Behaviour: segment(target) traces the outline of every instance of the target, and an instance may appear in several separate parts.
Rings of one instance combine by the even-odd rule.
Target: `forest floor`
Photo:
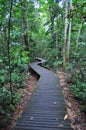
[[[65,101],[67,105],[67,112],[68,112],[66,116],[64,117],[67,118],[69,117],[71,124],[72,128],[74,128],[74,130],[86,130],[86,119],[85,117],[86,115],[80,111],[80,106],[78,102],[74,99],[69,87],[69,86],[66,81],[65,79],[64,72],[62,71],[58,71],[57,74],[59,78],[60,82],[60,83],[62,90],[65,100]],[[25,88],[19,90],[18,93],[20,93],[22,96],[22,98],[19,104],[20,105],[17,105],[16,109],[13,114],[12,118],[10,122],[7,126],[8,127],[6,127],[0,130],[10,130],[15,127],[16,123],[18,119],[21,115],[26,105],[30,98],[35,87],[36,87],[37,79],[35,76],[31,75],[29,79],[27,80],[27,84]]]
[[[72,128],[75,130],[86,130],[86,117],[85,113],[82,112],[80,108],[81,108],[81,107],[77,100],[75,100],[70,90],[69,84],[67,82],[65,76],[65,72],[61,71],[57,71],[57,74],[60,81],[60,86],[61,86],[64,97],[67,107],[67,112],[68,112],[66,117],[69,117],[71,124]]]
[[[10,121],[6,127],[1,129],[0,130],[10,130],[14,128],[18,120],[18,119],[21,115],[29,100],[32,94],[32,91],[33,93],[35,86],[36,88],[37,79],[34,75],[30,75],[29,80],[28,78],[26,86],[22,89],[22,88],[18,90],[18,92],[21,96],[21,100],[18,105],[17,105],[15,110],[13,114],[12,113],[12,117]]]

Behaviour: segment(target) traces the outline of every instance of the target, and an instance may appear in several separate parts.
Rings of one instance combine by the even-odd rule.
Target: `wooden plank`
[[[50,71],[38,65],[40,61],[38,62],[37,62],[30,64],[30,66],[34,71],[40,75],[40,77],[36,88],[32,95],[32,96],[25,109],[22,115],[19,119],[15,128],[13,129],[16,130],[73,130],[70,125],[70,123],[69,119],[64,120],[64,118],[67,113],[66,106],[61,89],[59,83],[59,81],[56,75]]]
[[[34,58],[38,61],[41,61],[41,63],[45,63],[48,62],[44,59],[37,57]]]

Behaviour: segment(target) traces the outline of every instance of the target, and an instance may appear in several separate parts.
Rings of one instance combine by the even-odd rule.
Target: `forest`
[[[35,57],[39,57],[48,61],[45,67],[55,72],[59,70],[66,72],[66,76],[67,82],[74,97],[81,106],[81,111],[86,112],[86,0],[8,0],[0,0],[0,123],[0,128],[6,125],[7,121],[11,119],[10,118],[18,103],[21,99],[21,94],[17,93],[19,89],[24,88],[26,81],[30,74],[28,70],[30,62],[33,62]]]

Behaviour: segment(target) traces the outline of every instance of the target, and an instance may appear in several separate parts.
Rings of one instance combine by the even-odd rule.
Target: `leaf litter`
[[[71,123],[71,127],[75,130],[86,130],[86,117],[85,113],[84,113],[80,110],[80,106],[78,102],[78,101],[75,100],[70,90],[69,85],[66,80],[65,76],[65,72],[64,72],[60,70],[61,71],[57,71],[57,74],[60,81],[60,85],[63,93],[66,104],[67,109],[67,113],[64,117],[64,121],[65,120],[69,117]]]
[[[21,100],[18,105],[17,105],[12,117],[9,124],[4,128],[0,129],[1,130],[11,130],[15,127],[18,120],[24,110],[24,109],[29,101],[30,98],[35,87],[36,87],[37,79],[35,76],[31,75],[30,76],[28,80],[27,78],[27,82],[26,86],[22,89],[22,88],[17,91],[20,95],[21,94],[22,97]],[[35,117],[30,117],[31,120],[35,119],[33,118]]]

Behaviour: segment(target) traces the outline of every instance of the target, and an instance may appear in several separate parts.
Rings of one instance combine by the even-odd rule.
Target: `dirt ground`
[[[80,109],[80,104],[74,99],[69,87],[69,85],[66,80],[65,77],[65,73],[62,71],[58,71],[57,74],[60,81],[60,83],[64,97],[67,107],[67,112],[69,113],[67,113],[71,123],[72,128],[75,130],[86,130],[86,117],[85,113],[81,112]]]

